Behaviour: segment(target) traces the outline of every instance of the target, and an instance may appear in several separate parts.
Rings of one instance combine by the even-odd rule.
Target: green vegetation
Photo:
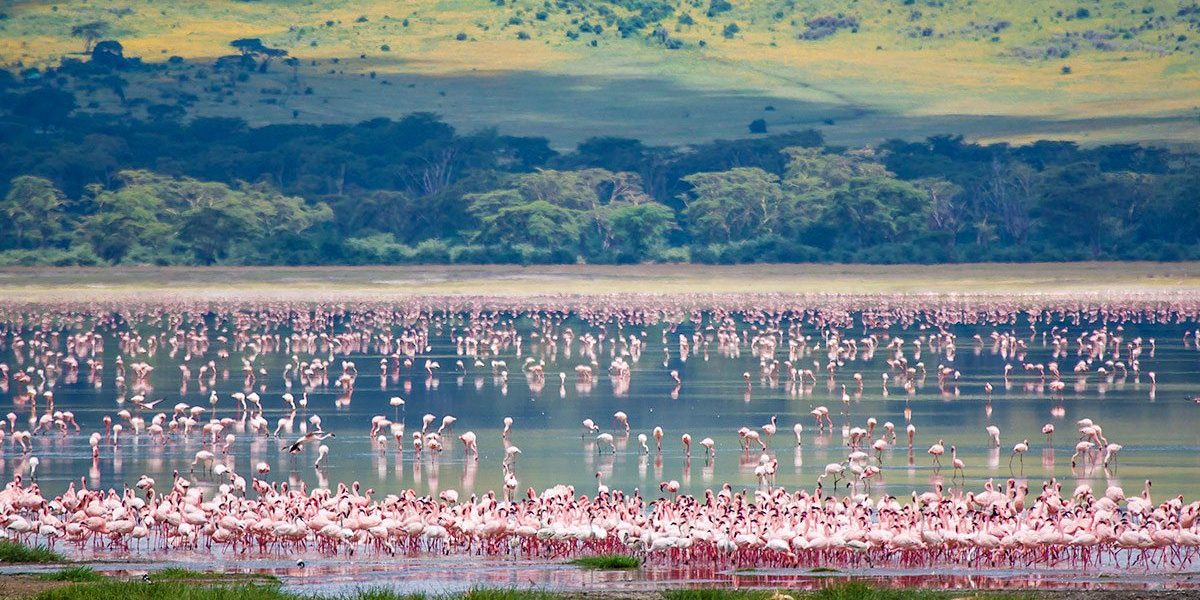
[[[1144,259],[1181,260],[1200,258],[1200,154],[1127,144],[1084,148],[1069,142],[1041,142],[1026,146],[972,144],[951,136],[849,149],[827,146],[817,131],[779,134],[752,140],[716,141],[683,149],[647,145],[634,139],[593,138],[566,154],[555,152],[544,139],[501,136],[489,130],[462,135],[433,115],[415,114],[398,121],[379,119],[348,126],[273,125],[254,129],[238,119],[136,121],[88,115],[29,116],[10,103],[6,137],[0,138],[0,212],[0,265],[400,264],[413,263],[865,262],[879,263]]]
[[[187,582],[146,583],[139,581],[108,580],[103,582],[78,584],[50,589],[37,595],[38,600],[102,600],[112,598],[121,598],[127,600],[299,600],[304,596],[282,592],[277,586],[249,585],[199,585]]]
[[[226,583],[235,582],[241,584],[253,583],[258,584],[279,584],[278,578],[272,575],[259,573],[213,572],[196,571],[178,567],[170,567],[148,573],[152,582],[173,582],[178,581],[208,583]]]
[[[958,135],[923,135],[845,147],[842,122],[887,119],[868,128],[874,141],[881,131],[959,131],[937,111],[1009,114],[989,104],[1002,95],[1061,125],[1067,121],[1041,106],[1087,96],[1064,127],[1089,129],[1088,119],[1115,119],[1127,140],[1142,125],[1170,130],[1164,141],[1198,130],[1193,92],[1200,93],[1191,31],[1200,26],[1200,8],[1153,0],[1135,9],[1108,0],[1064,7],[981,0],[968,9],[932,2],[822,0],[814,3],[647,0],[498,0],[492,3],[317,3],[285,8],[269,22],[294,22],[287,32],[263,28],[261,2],[220,7],[166,0],[151,10],[108,0],[68,1],[60,8],[18,4],[0,25],[0,107],[0,265],[105,265],[562,264],[816,262],[921,263],[1001,261],[1186,260],[1200,257],[1200,153],[1186,145],[971,142]],[[458,111],[485,55],[502,64],[488,78],[524,77],[520,104],[560,95],[540,92],[604,80],[589,69],[548,77],[590,47],[623,76],[641,73],[647,57],[672,51],[670,81],[714,77],[724,64],[746,74],[732,79],[819,95],[803,101],[821,107],[801,116],[779,94],[732,95],[755,100],[752,116],[722,104],[720,131],[749,138],[679,144],[672,131],[697,131],[690,119],[638,129],[638,138],[611,135],[611,128],[571,125],[582,141],[567,150],[555,128],[576,118],[547,118],[532,104],[518,121],[546,127],[509,136],[486,126],[464,134],[435,113],[393,114],[394,106],[421,106],[392,96],[361,95],[354,86],[423,89],[441,110]],[[716,96],[677,86],[666,104],[627,85],[622,91],[622,119],[670,105],[689,115]],[[796,66],[835,61],[838,71],[868,55],[876,80],[829,87],[796,75]],[[903,105],[880,111],[853,98],[915,77],[943,98],[960,98],[935,108],[924,90],[892,89]],[[1018,109],[992,138],[1032,140],[1015,122],[1034,117]],[[613,102],[602,83],[576,104]],[[1042,70],[1055,82],[1039,87],[1024,79],[1027,69]],[[1111,115],[1111,106],[1135,106],[1154,115]],[[482,126],[504,119],[495,111],[479,110]],[[437,85],[413,78],[430,75],[397,69],[436,70]],[[384,46],[405,59],[383,59],[369,54]],[[497,112],[507,103],[490,89],[485,96]],[[1158,105],[1137,95],[1169,93]]]
[[[1059,136],[1086,142],[1141,141],[1194,143],[1200,132],[1194,100],[1200,92],[1195,56],[1199,13],[1191,0],[1069,0],[1065,2],[822,0],[799,3],[786,0],[510,0],[491,2],[416,0],[398,5],[384,0],[233,4],[163,0],[148,5],[121,0],[63,0],[55,3],[17,2],[5,7],[0,24],[0,62],[15,73],[75,91],[83,110],[144,117],[179,109],[191,117],[240,116],[253,123],[349,123],[382,116],[398,119],[412,110],[438,112],[464,131],[503,123],[505,133],[528,134],[526,124],[536,123],[558,148],[598,135],[637,137],[672,145],[747,134],[746,124],[763,117],[772,132],[818,126],[834,144],[859,145],[892,137],[924,137],[942,132],[965,133],[973,139],[1024,141]],[[118,57],[105,42],[118,42],[126,55],[144,59],[118,77],[77,78],[70,63],[95,56]],[[240,55],[236,40],[255,40],[279,54]]]
[[[638,569],[641,565],[641,561],[635,557],[629,555],[617,554],[610,554],[606,555],[586,556],[571,560],[570,564],[587,568],[596,569]]]
[[[1,540],[0,545],[0,563],[43,563],[61,562],[65,559],[59,554],[42,545],[32,547],[9,540]]]
[[[215,574],[196,571],[184,568],[176,567],[168,567],[151,573],[152,579],[157,581],[174,580],[189,580],[208,579],[213,578]],[[225,576],[225,574],[219,574],[218,576]]]
[[[805,597],[814,600],[944,600],[959,595],[940,591],[886,588],[882,587],[875,587],[865,583],[857,582],[831,584]]]
[[[40,600],[99,600],[109,598],[124,598],[130,600],[317,600],[323,598],[336,598],[340,600],[428,600],[425,595],[404,595],[385,590],[371,589],[333,597],[321,597],[285,592],[276,586],[250,585],[196,585],[183,582],[155,583],[110,580],[102,583],[83,583],[44,591],[36,597]],[[697,588],[666,590],[660,593],[662,600],[946,600],[963,595],[948,592],[912,589],[898,589],[875,587],[860,582],[834,583],[815,591],[775,592],[768,590],[716,588]],[[572,593],[559,593],[535,590],[499,589],[474,589],[459,595],[427,597],[431,600],[563,600],[572,597]],[[1033,599],[1036,595],[995,594],[983,592],[966,597],[976,598]],[[619,593],[604,597],[620,598]]]
[[[473,588],[460,596],[460,600],[561,600],[563,595],[558,593],[543,590],[529,589],[499,588]],[[452,594],[450,598],[455,598]]]
[[[705,587],[703,588],[689,588],[666,590],[661,593],[663,600],[768,600],[772,595],[771,591],[758,589],[745,589],[711,588]]]
[[[49,573],[40,574],[38,578],[43,580],[50,581],[79,582],[88,582],[105,581],[105,576],[86,566],[74,566],[65,568]]]

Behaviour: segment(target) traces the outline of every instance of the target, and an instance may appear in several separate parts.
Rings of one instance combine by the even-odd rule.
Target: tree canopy
[[[150,120],[103,116],[78,107],[73,95],[48,83],[10,87],[1,97],[0,217],[0,264],[310,264],[428,262],[488,262],[813,261],[932,262],[976,260],[1183,259],[1200,257],[1200,154],[1128,144],[1084,148],[1070,142],[1042,141],[1022,146],[973,144],[951,135],[915,141],[893,140],[872,148],[830,148],[815,131],[786,132],[677,148],[609,136],[587,140],[560,154],[544,138],[501,135],[491,129],[462,134],[432,113],[338,125],[279,124],[255,127],[233,117],[188,118],[185,104],[164,102],[147,107]],[[122,80],[110,69],[98,81],[119,91]],[[260,54],[261,41],[239,40],[238,48]],[[120,45],[101,42],[95,49],[119,57]]]

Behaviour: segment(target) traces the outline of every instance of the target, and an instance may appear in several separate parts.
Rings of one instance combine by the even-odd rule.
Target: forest
[[[274,124],[255,128],[237,118],[189,117],[174,110],[149,110],[146,120],[89,111],[52,82],[31,87],[0,70],[0,263],[20,265],[189,265],[470,263],[813,262],[912,263],[1121,259],[1179,260],[1200,258],[1200,157],[1193,152],[1131,144],[1088,146],[1050,140],[1021,145],[971,143],[953,134],[854,149],[827,145],[818,131],[779,132],[673,148],[646,140],[600,137],[588,139],[567,152],[556,151],[545,138],[502,135],[493,130],[460,132],[428,112],[342,125]]]

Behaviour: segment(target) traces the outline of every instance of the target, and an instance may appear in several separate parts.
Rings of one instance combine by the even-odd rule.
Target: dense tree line
[[[430,113],[344,125],[277,124],[254,128],[235,118],[180,119],[167,112],[148,122],[80,111],[69,93],[54,88],[21,86],[0,78],[0,262],[24,264],[291,264],[449,262],[594,262],[685,261],[710,262],[801,261],[929,262],[994,260],[1159,259],[1200,258],[1200,156],[1131,144],[1083,148],[1068,142],[977,145],[947,135],[918,142],[894,141],[866,149],[831,148],[813,130],[670,149],[628,139],[594,138],[565,153],[555,152],[544,138],[504,136],[488,130],[463,135]]]

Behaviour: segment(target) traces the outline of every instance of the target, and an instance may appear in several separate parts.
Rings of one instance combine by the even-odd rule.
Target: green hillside
[[[634,137],[661,145],[749,135],[748,123],[762,118],[769,132],[816,128],[832,143],[857,145],[894,137],[918,138],[937,133],[962,133],[977,141],[1060,138],[1092,143],[1123,141],[1191,143],[1200,138],[1200,7],[1191,1],[1163,0],[1034,3],[993,0],[758,0],[413,0],[397,2],[67,0],[62,2],[0,2],[0,61],[12,71],[58,66],[63,59],[78,59],[98,39],[118,39],[125,54],[157,67],[123,72],[119,96],[110,81],[69,76],[59,83],[76,89],[82,109],[147,116],[152,106],[194,116],[238,116],[256,125],[278,122],[342,123],[422,111],[437,112],[462,131],[495,126],[503,133],[547,136],[560,149],[595,135]],[[236,73],[214,68],[215,59],[236,52],[230,41],[253,37],[297,60],[274,59],[265,72]]]

